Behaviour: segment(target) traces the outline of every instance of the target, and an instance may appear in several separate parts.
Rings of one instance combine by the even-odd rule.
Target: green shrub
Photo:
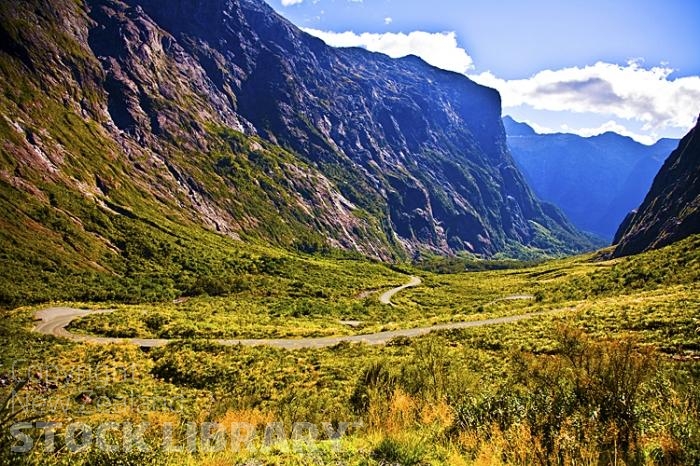
[[[632,340],[593,342],[578,330],[563,326],[555,334],[559,349],[552,355],[537,355],[518,353],[512,359],[509,378],[494,395],[468,397],[460,403],[451,433],[455,434],[463,430],[475,431],[488,437],[488,430],[495,426],[505,433],[515,425],[525,425],[530,434],[532,452],[539,452],[540,464],[561,463],[568,457],[578,458],[575,450],[594,444],[600,454],[599,461],[606,465],[615,458],[621,458],[629,464],[636,464],[643,453],[639,447],[642,424],[641,413],[651,398],[649,386],[658,373],[655,354],[649,349],[639,349]],[[563,437],[576,439],[574,446],[566,449],[562,446]]]
[[[394,391],[398,384],[398,378],[389,368],[387,363],[383,361],[372,364],[364,370],[357,383],[350,399],[350,403],[354,411],[359,414],[363,414],[367,412],[373,399],[387,399]]]
[[[372,450],[372,457],[377,460],[382,464],[408,466],[413,466],[425,464],[426,448],[423,442],[411,440],[400,440],[390,437],[386,437]]]

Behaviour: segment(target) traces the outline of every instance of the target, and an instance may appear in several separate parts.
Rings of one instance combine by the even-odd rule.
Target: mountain
[[[531,137],[538,136],[536,132],[532,127],[525,123],[515,121],[512,117],[507,115],[502,118],[507,137]]]
[[[35,263],[37,274],[89,271],[119,274],[137,259],[146,261],[161,248],[186,254],[186,245],[204,229],[235,240],[310,250],[336,247],[383,259],[397,259],[424,250],[446,253],[467,251],[482,255],[535,253],[556,254],[580,251],[593,246],[553,206],[537,202],[507,150],[498,93],[457,74],[431,67],[415,56],[397,60],[360,49],[334,49],[297,29],[260,0],[91,0],[83,1],[33,0],[0,2],[0,136],[0,205],[3,227],[0,237],[8,276],[17,268]],[[163,235],[163,245],[143,246],[156,231]],[[177,253],[167,260],[185,260]]]
[[[700,117],[698,123],[682,140],[666,161],[654,180],[649,192],[638,210],[630,213],[618,230],[614,242],[617,246],[613,254],[617,257],[635,254],[648,250],[659,248],[683,239],[691,235],[700,233]]]
[[[611,132],[591,137],[583,137],[572,134],[538,134],[527,124],[514,121],[510,116],[503,118],[511,153],[535,192],[542,199],[557,205],[578,228],[611,240],[620,223],[628,212],[640,204],[648,190],[654,177],[662,165],[666,156],[677,146],[678,140],[662,139],[653,145],[647,146],[621,135]]]
[[[141,0],[144,10],[194,57],[209,57],[219,65],[213,73],[236,96],[235,111],[267,139],[290,149],[332,181],[351,203],[371,215],[382,228],[381,235],[410,252],[422,247],[444,252],[463,250],[490,255],[514,245],[534,246],[549,250],[560,248],[562,241],[576,248],[583,245],[570,225],[561,222],[557,214],[547,215],[530,193],[507,151],[499,122],[500,98],[496,91],[481,87],[460,75],[432,68],[415,56],[397,61],[359,49],[335,50],[295,28],[261,1],[217,2],[179,1],[174,8],[169,1]],[[541,227],[552,232],[552,238],[542,238]],[[363,239],[353,235],[349,243],[361,244]],[[229,70],[231,74],[219,77],[220,70]]]

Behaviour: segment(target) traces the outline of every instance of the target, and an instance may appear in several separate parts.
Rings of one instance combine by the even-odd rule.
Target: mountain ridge
[[[656,249],[681,240],[691,235],[700,233],[700,116],[695,127],[679,142],[678,146],[670,155],[657,175],[644,201],[637,210],[631,212],[621,224],[615,236],[614,243],[616,247],[612,255],[618,257],[636,254],[652,249]]]
[[[178,270],[186,265],[184,244],[211,232],[234,241],[314,252],[337,248],[388,261],[401,260],[426,251],[447,254],[466,252],[484,256],[559,255],[593,248],[593,242],[574,228],[557,209],[536,200],[506,149],[499,94],[455,73],[439,70],[414,57],[397,60],[360,49],[334,49],[303,32],[258,1],[136,0],[90,0],[86,2],[33,1],[0,3],[0,92],[0,132],[5,142],[0,149],[0,206],[4,228],[0,237],[7,265],[2,276],[12,277],[15,268],[49,261],[26,275],[38,283],[53,283],[62,275],[89,273],[97,281],[106,273],[121,276],[141,270]],[[162,252],[178,250],[178,255],[163,257],[161,265],[153,262]]]
[[[388,198],[388,220],[403,246],[412,251],[417,246],[441,251],[460,250],[490,254],[505,248],[509,237],[524,244],[536,237],[536,231],[521,214],[549,227],[558,228],[539,209],[502,145],[502,130],[496,120],[500,118],[500,97],[496,91],[478,85],[458,74],[434,68],[415,56],[397,60],[361,49],[330,49],[317,39],[287,23],[265,4],[247,1],[240,5],[258,4],[251,12],[235,15],[257,29],[274,31],[274,41],[263,42],[257,57],[244,59],[252,74],[241,77],[248,83],[256,81],[255,66],[262,67],[256,60],[262,59],[263,81],[269,78],[270,67],[293,69],[297,82],[272,89],[241,86],[239,98],[241,114],[259,129],[268,127],[266,137],[289,145],[300,155],[314,153],[311,163],[337,162],[349,159],[349,169],[357,170]],[[492,170],[484,175],[474,168],[442,167],[428,151],[454,159],[446,163],[476,163],[480,169],[492,164],[503,164],[502,173]],[[449,176],[464,171],[467,178],[477,175],[486,178],[467,190],[449,185]],[[490,212],[486,204],[492,205],[500,197],[502,202],[512,193],[519,202],[512,212]],[[487,179],[496,179],[507,193],[493,193],[490,199],[478,199],[490,192]],[[142,5],[156,18],[161,10],[159,0],[144,0]],[[181,29],[177,18],[162,18],[166,28]],[[341,191],[353,202],[360,204],[360,197],[340,186]],[[415,176],[415,171],[438,174],[434,177]],[[466,154],[472,159],[480,153],[487,157],[480,160],[463,160]],[[559,233],[571,237],[572,229],[567,225]],[[332,90],[340,83],[346,84],[348,89]],[[270,97],[261,104],[258,98],[261,94]],[[274,121],[269,121],[270,115],[282,115]],[[508,230],[504,237],[497,232],[502,229]],[[361,102],[354,101],[356,94],[361,96]],[[286,26],[280,28],[274,18]],[[363,191],[373,191],[369,185]]]
[[[547,227],[557,226],[537,205],[503,147],[500,123],[500,98],[497,92],[480,86],[457,74],[438,70],[413,57],[397,61],[359,49],[339,50],[330,48],[283,20],[264,3],[253,1],[201,2],[186,0],[166,4],[156,0],[118,2],[89,0],[82,38],[101,64],[92,74],[103,75],[108,98],[105,119],[116,126],[118,133],[157,153],[164,138],[172,140],[180,147],[206,151],[207,128],[202,129],[196,114],[203,114],[209,123],[261,136],[273,144],[285,146],[324,176],[336,172],[327,182],[338,187],[339,204],[370,210],[389,199],[388,206],[368,213],[384,222],[368,250],[350,233],[339,244],[375,255],[399,238],[400,249],[428,248],[445,252],[464,249],[488,255],[505,249],[508,242],[527,243],[536,235],[529,218]],[[208,222],[221,230],[241,222],[211,197],[184,186],[196,203],[207,204]],[[442,190],[449,182],[443,164],[448,163],[450,175],[460,171],[472,188]],[[421,99],[433,79],[437,102],[448,102],[456,110],[449,114]],[[179,185],[187,175],[171,160],[164,163]],[[350,228],[376,229],[357,220],[345,209]],[[496,201],[507,205],[506,198],[519,201],[502,212],[489,211]],[[418,180],[412,171],[439,173],[436,177]],[[564,224],[563,233],[571,239],[577,236],[571,227]],[[502,186],[500,194],[488,186],[492,179]],[[374,122],[381,131],[370,129],[360,117]],[[405,99],[403,94],[411,87],[423,87]],[[437,161],[428,151],[452,160]],[[184,68],[190,83],[176,73]],[[196,105],[182,106],[184,99],[194,100]],[[427,117],[422,114],[422,106],[434,112]],[[458,165],[474,164],[466,171]],[[483,178],[468,182],[475,174]],[[351,75],[353,80],[339,85]]]
[[[535,192],[539,197],[560,207],[577,227],[611,240],[625,215],[640,204],[667,155],[672,151],[678,141],[670,139],[661,139],[649,147],[637,142],[629,137],[610,132],[588,137],[568,133],[538,134],[528,125],[517,122],[509,117],[504,117],[509,146],[516,161]]]

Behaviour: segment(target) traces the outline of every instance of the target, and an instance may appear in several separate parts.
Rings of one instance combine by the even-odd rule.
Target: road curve
[[[384,344],[397,337],[413,338],[435,331],[442,330],[461,329],[511,323],[539,316],[563,311],[568,309],[556,309],[558,310],[545,311],[488,319],[464,322],[443,324],[426,327],[379,332],[374,334],[347,336],[296,339],[246,339],[212,340],[220,344],[228,346],[240,345],[245,346],[266,346],[292,350],[297,349],[320,348],[331,347],[343,342],[376,345]],[[72,321],[88,315],[101,313],[114,312],[112,310],[91,311],[61,307],[41,310],[34,315],[41,321],[35,326],[34,331],[45,334],[67,338],[76,341],[103,344],[128,343],[147,348],[164,346],[176,340],[160,339],[120,338],[98,337],[74,334],[66,330],[66,326]]]
[[[403,290],[407,288],[418,286],[423,282],[418,276],[412,276],[409,282],[405,284],[395,288],[389,290],[380,295],[379,299],[380,303],[387,305],[392,305],[391,298],[398,293]]]

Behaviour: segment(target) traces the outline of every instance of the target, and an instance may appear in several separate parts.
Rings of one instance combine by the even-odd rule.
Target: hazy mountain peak
[[[538,197],[559,206],[578,227],[610,240],[627,213],[641,203],[654,177],[677,141],[663,139],[652,146],[647,146],[612,131],[588,138],[566,133],[548,134],[537,134],[527,126],[506,117],[504,121],[510,150]]]
[[[535,130],[527,124],[522,122],[518,122],[508,115],[507,115],[502,118],[506,132],[509,137],[524,136],[532,136],[537,134]]]

